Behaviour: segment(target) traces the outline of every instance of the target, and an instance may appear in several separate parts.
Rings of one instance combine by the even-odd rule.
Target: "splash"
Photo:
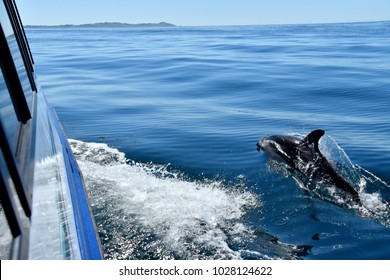
[[[273,160],[268,163],[268,167],[277,172],[285,177],[289,175],[293,177],[300,187],[321,198],[344,207],[356,210],[360,215],[374,219],[386,226],[390,227],[390,204],[382,199],[381,192],[388,189],[389,185],[372,173],[353,163],[345,152],[330,135],[324,135],[319,142],[319,148],[322,154],[328,161],[338,172],[347,181],[352,185],[359,194],[361,205],[349,199],[333,185],[329,184],[327,180],[315,180],[312,178],[307,178],[300,173],[292,169],[287,165],[282,162],[278,162]],[[304,139],[304,135],[290,133],[290,135]]]
[[[183,179],[180,173],[169,171],[169,165],[161,165],[136,163],[127,159],[125,154],[104,144],[88,143],[70,139],[71,146],[84,177],[99,233],[103,245],[106,258],[111,259],[241,259],[240,247],[253,237],[253,231],[241,220],[247,211],[260,205],[259,198],[241,186],[230,186],[220,181],[214,180],[192,181]]]
[[[383,199],[380,192],[389,188],[389,187],[385,182],[375,175],[362,167],[353,163],[345,152],[336,142],[332,137],[326,136],[321,139],[320,148],[322,153],[328,160],[340,173],[345,178],[358,190],[362,205],[357,207],[360,214],[376,219],[386,226],[390,228],[390,222],[389,218],[390,210],[390,205],[385,201]]]

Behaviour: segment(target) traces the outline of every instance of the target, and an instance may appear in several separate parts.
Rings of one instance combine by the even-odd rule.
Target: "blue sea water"
[[[390,259],[390,211],[384,200],[390,200],[390,111],[390,22],[368,23],[301,25],[148,28],[28,28],[26,32],[35,61],[38,77],[50,104],[54,106],[69,138],[83,173],[106,259]],[[329,145],[324,143],[330,155],[340,154],[344,162],[352,162],[343,173],[353,181],[365,207],[350,205],[338,197],[326,198],[319,192],[309,191],[292,177],[287,169],[270,161],[266,154],[255,151],[258,139],[271,134],[306,134],[315,129],[325,129]]]

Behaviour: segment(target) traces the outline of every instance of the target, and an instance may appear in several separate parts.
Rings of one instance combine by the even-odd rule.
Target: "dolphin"
[[[323,155],[319,149],[319,141],[326,131],[317,129],[311,132],[305,137],[303,139],[295,136],[285,135],[273,135],[265,137],[258,141],[257,146],[258,151],[262,150],[268,153],[273,157],[280,160],[285,163],[294,170],[298,171],[298,173],[305,177],[310,181],[315,180],[320,181],[333,186],[355,202],[361,205],[361,201],[357,192],[351,184],[345,179],[342,176]]]

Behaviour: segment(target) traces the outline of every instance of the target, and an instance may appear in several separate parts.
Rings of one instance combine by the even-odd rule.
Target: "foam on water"
[[[239,186],[229,186],[217,180],[191,181],[182,179],[180,174],[168,171],[166,166],[129,162],[123,153],[109,147],[105,144],[87,143],[70,139],[70,143],[84,177],[87,187],[99,232],[105,251],[106,258],[181,258],[189,259],[208,258],[237,259],[241,257],[239,250],[234,248],[252,237],[253,233],[250,228],[242,222],[242,218],[248,209],[258,206],[260,202],[255,195]]]

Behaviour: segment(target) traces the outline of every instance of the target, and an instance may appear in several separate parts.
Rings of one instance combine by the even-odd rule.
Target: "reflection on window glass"
[[[13,35],[14,36],[9,36],[7,39],[9,47],[13,57],[15,65],[19,78],[21,84],[30,110],[31,111],[31,102],[32,91],[30,81],[27,74],[24,62],[21,55],[19,47],[16,40],[15,36]]]
[[[9,258],[13,239],[8,223],[3,206],[0,200],[0,259],[4,260]],[[4,184],[6,184],[11,181],[6,162],[3,156],[2,150],[0,147],[0,187],[8,189]],[[1,197],[2,201],[6,199],[6,197]],[[2,190],[2,196],[4,193]],[[5,192],[8,193],[9,190]]]
[[[1,198],[4,203],[4,207],[7,200],[8,208],[1,207],[0,214],[0,251],[1,257],[7,257],[9,250],[9,246],[15,246],[14,244],[16,235],[22,237],[15,242],[17,247],[22,246],[21,248],[26,246],[25,232],[30,228],[30,222],[24,212],[15,188],[15,185],[10,173],[6,160],[3,153],[4,146],[2,146],[0,150],[0,186],[2,189],[2,196]],[[14,230],[11,232],[10,224]]]
[[[4,128],[8,141],[8,143],[12,146],[16,140],[15,137],[17,130],[19,124],[17,118],[10,96],[8,92],[2,72],[0,70],[0,119]]]
[[[16,37],[13,31],[12,25],[9,19],[6,15],[8,14],[2,2],[0,2],[0,13],[1,27],[6,37],[9,48],[11,52],[12,56],[18,75],[20,81],[30,110],[31,110],[32,92],[31,84],[30,83],[26,69],[19,46],[17,42]]]

